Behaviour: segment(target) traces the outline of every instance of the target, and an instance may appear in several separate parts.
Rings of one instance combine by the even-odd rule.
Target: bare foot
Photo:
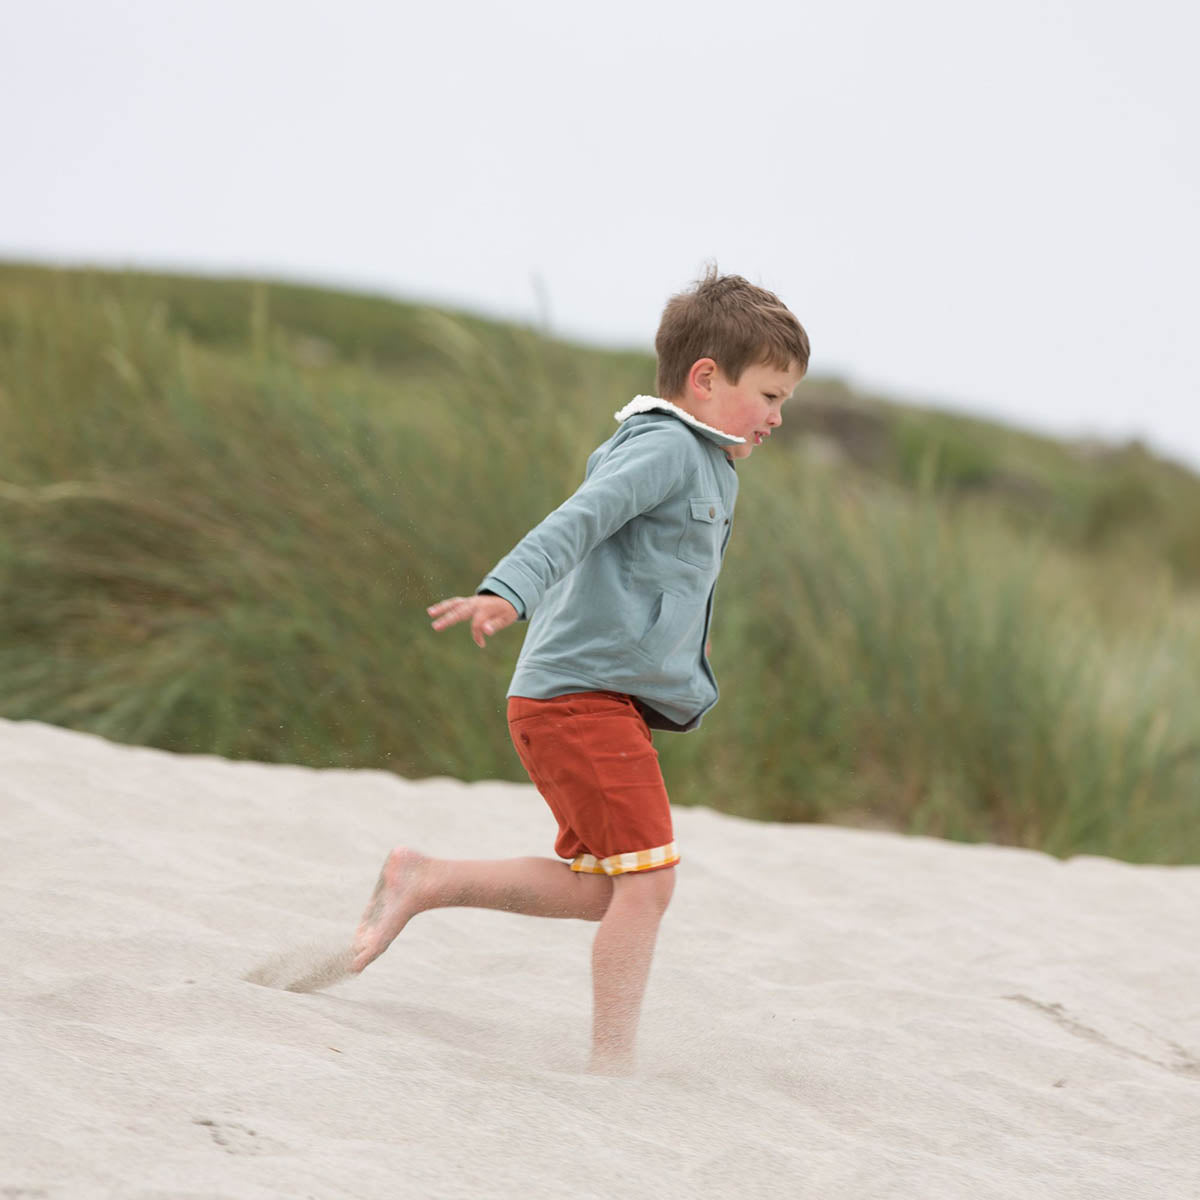
[[[405,847],[397,847],[387,856],[374,891],[357,929],[353,945],[350,971],[358,973],[385,951],[411,918],[421,910],[417,885],[421,865],[428,861],[425,856]]]

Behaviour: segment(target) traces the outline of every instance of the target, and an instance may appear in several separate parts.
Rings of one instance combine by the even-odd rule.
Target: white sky
[[[650,346],[663,301],[697,275],[707,258],[777,290],[804,322],[814,345],[813,370],[916,401],[958,407],[1067,435],[1144,436],[1158,449],[1200,467],[1200,78],[1195,66],[1200,7],[1190,0],[1005,0],[867,0],[607,3],[583,8],[563,0],[478,4],[216,0],[184,5],[152,0],[8,0],[0,29],[0,256],[265,273],[352,285],[538,320],[543,289],[553,331],[603,344]]]

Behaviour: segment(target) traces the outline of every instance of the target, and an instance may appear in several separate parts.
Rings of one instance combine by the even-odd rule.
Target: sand
[[[676,811],[683,861],[648,992],[638,1074],[628,1080],[586,1077],[591,925],[461,909],[420,915],[367,973],[338,981],[347,943],[388,847],[402,840],[430,853],[471,857],[548,852],[554,826],[531,787],[227,762],[126,747],[39,724],[0,722],[0,1197],[90,1198],[429,1197],[814,1197],[823,1200],[1033,1200],[1200,1197],[1200,868],[1150,867],[837,828],[751,824],[696,807]]]

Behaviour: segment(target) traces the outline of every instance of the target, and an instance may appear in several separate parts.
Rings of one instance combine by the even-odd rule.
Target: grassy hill
[[[654,390],[651,357],[568,345],[526,329],[385,299],[290,285],[0,264],[0,716],[34,718],[171,749],[324,766],[381,766],[407,774],[522,778],[503,723],[503,695],[521,635],[513,630],[480,653],[465,636],[430,634],[423,607],[434,598],[471,590],[494,561],[577,485],[587,453],[612,431],[612,412],[635,392]],[[804,382],[779,434],[743,468],[738,527],[718,593],[713,656],[724,697],[697,735],[659,739],[673,799],[770,819],[847,821],[942,835],[1167,862],[1200,860],[1200,478],[1137,447],[1072,446],[1002,426],[857,395],[835,378]]]

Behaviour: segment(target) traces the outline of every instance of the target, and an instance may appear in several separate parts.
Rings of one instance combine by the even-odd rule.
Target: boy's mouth
[[[770,435],[770,430],[765,431],[755,430],[753,436],[754,445],[761,445]]]

